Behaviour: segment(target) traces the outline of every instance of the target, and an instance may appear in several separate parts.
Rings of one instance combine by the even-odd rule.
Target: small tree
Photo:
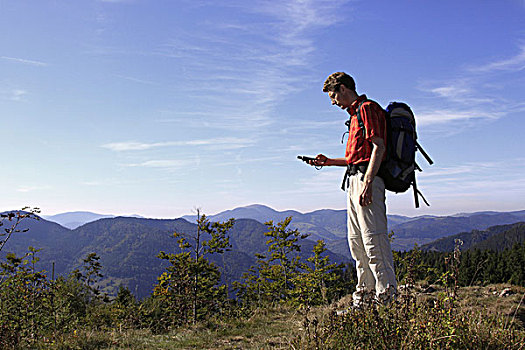
[[[128,329],[139,326],[139,307],[137,302],[134,296],[128,288],[121,285],[120,284],[117,295],[113,302],[111,306],[111,313],[113,317],[113,321],[118,327],[120,332],[123,329]]]
[[[101,272],[102,268],[100,261],[100,257],[94,252],[87,255],[82,261],[82,271],[76,269],[72,271],[72,275],[78,280],[84,283],[88,292],[88,299],[95,299],[100,298],[106,301],[107,297],[106,295],[102,295],[99,288],[97,284],[98,282],[103,276]]]
[[[162,251],[157,256],[161,259],[168,260],[170,264],[162,275],[158,279],[158,283],[154,289],[154,296],[162,299],[168,308],[172,311],[171,320],[162,319],[167,325],[187,322],[191,319],[193,323],[207,314],[217,311],[221,301],[225,299],[226,286],[218,286],[220,279],[220,272],[218,267],[207,260],[207,256],[213,254],[221,254],[230,249],[229,238],[226,234],[234,224],[233,218],[223,223],[217,222],[211,223],[207,217],[198,211],[197,230],[193,236],[176,232],[173,236],[178,239],[178,245],[181,252],[176,254]]]
[[[241,297],[247,302],[255,300],[259,302],[263,300],[271,302],[288,300],[294,287],[294,282],[297,274],[300,270],[301,266],[299,253],[301,248],[298,243],[300,239],[304,239],[309,235],[301,235],[297,229],[289,229],[288,227],[293,217],[289,217],[275,225],[271,221],[264,223],[268,226],[269,231],[263,234],[271,238],[267,241],[268,249],[267,255],[260,254],[256,254],[257,260],[257,265],[251,268],[248,273],[244,274],[244,283],[237,283],[236,287]]]
[[[23,341],[35,342],[47,330],[52,328],[52,319],[49,304],[50,293],[49,282],[46,278],[45,271],[37,271],[35,265],[40,259],[35,255],[39,250],[29,246],[29,252],[22,257],[18,257],[12,253],[6,254],[6,261],[0,264],[0,344],[2,348],[16,347]]]
[[[313,306],[328,303],[329,299],[329,294],[337,294],[336,289],[329,293],[329,288],[339,277],[338,272],[343,268],[342,264],[330,263],[329,256],[321,256],[327,249],[323,240],[318,240],[316,245],[313,248],[313,255],[307,259],[310,262],[302,265],[303,272],[297,274],[294,281],[295,287],[293,291],[293,299],[294,303],[307,309]]]

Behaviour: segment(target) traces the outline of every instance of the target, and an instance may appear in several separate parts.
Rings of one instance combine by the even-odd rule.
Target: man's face
[[[340,107],[342,109],[346,109],[350,106],[352,102],[350,96],[348,96],[348,92],[349,90],[343,85],[341,85],[336,91],[332,91],[328,92],[330,98],[332,102],[332,105],[336,105]]]

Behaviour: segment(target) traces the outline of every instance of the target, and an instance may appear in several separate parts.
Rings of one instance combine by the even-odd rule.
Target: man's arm
[[[385,144],[383,139],[376,136],[371,137],[372,149],[371,156],[367,170],[364,176],[364,186],[359,201],[361,206],[366,206],[372,203],[372,183],[380,167],[386,148]]]

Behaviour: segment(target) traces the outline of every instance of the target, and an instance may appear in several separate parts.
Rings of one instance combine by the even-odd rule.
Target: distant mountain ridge
[[[461,213],[449,216],[436,216],[428,215],[413,217],[397,215],[388,215],[389,231],[394,231],[393,250],[411,250],[415,244],[421,245],[429,243],[440,238],[475,229],[485,229],[494,225],[508,224],[525,221],[525,210],[520,211],[504,212],[487,211],[470,213]],[[279,221],[288,216],[294,216],[291,225],[306,234],[310,234],[311,240],[323,239],[331,250],[340,254],[349,254],[346,242],[346,210],[323,209],[305,213],[289,210],[280,212],[266,206],[255,204],[218,213],[208,217],[213,221],[222,221],[232,218],[248,218],[263,222],[271,220]],[[195,220],[196,216],[182,216],[189,221]]]
[[[70,229],[74,229],[83,225],[90,222],[105,218],[111,218],[118,217],[115,215],[99,214],[91,212],[85,211],[77,211],[73,212],[69,212],[53,215],[41,216],[45,219],[59,224],[65,227]],[[133,217],[142,218],[142,216],[136,215],[124,216],[127,217]]]
[[[427,215],[412,217],[397,215],[388,215],[389,231],[394,231],[393,250],[411,250],[415,244],[421,245],[429,243],[441,238],[464,232],[469,232],[474,229],[482,230],[495,225],[510,224],[525,220],[525,210],[508,212],[485,211],[470,213],[460,213],[448,216],[437,216]],[[278,222],[289,216],[293,217],[291,226],[300,230],[301,233],[310,235],[309,239],[315,241],[319,239],[324,240],[332,251],[349,256],[346,240],[347,231],[346,226],[346,210],[322,209],[306,213],[302,213],[295,210],[278,211],[264,205],[255,204],[224,211],[213,215],[206,215],[213,221],[225,221],[231,218],[240,219],[251,219],[263,223],[271,220]],[[188,215],[181,217],[190,222],[196,222],[196,215]],[[78,222],[74,225],[69,225],[74,228],[79,226]],[[115,217],[107,215],[104,217]],[[102,214],[89,213],[95,215]]]
[[[421,247],[422,250],[446,252],[453,251],[457,240],[461,241],[460,250],[476,249],[483,250],[490,249],[488,250],[500,251],[511,248],[515,243],[519,244],[525,241],[525,221],[512,224],[492,226],[484,230],[473,230],[469,232],[464,232],[454,235],[442,238]]]
[[[512,224],[518,222],[525,221],[525,210],[520,211],[506,212],[483,212],[440,217],[415,218],[404,223],[390,227],[395,232],[393,245],[395,249],[403,250],[412,248],[415,242],[419,245],[427,244],[440,238],[449,236],[463,232],[468,232],[475,229],[482,230],[492,226],[507,224]]]
[[[41,249],[39,266],[50,272],[54,261],[56,274],[65,274],[80,266],[82,258],[92,251],[100,255],[105,277],[102,286],[112,292],[121,284],[127,286],[141,298],[149,293],[156,278],[163,270],[166,263],[155,257],[161,250],[173,252],[179,248],[171,235],[175,232],[194,233],[197,227],[183,218],[173,219],[153,219],[126,217],[105,217],[82,225],[72,230],[53,222],[45,220],[24,220],[20,228],[29,228],[28,232],[14,234],[2,252],[2,256],[9,252],[14,252],[18,255],[24,254],[29,246]],[[317,239],[324,238],[330,258],[336,262],[351,262],[346,236],[346,210],[336,210],[326,209],[305,213],[290,210],[279,212],[264,206],[256,205],[236,209],[210,216],[211,220],[223,221],[236,216],[253,216],[262,221],[280,221],[288,216],[293,216],[292,225],[302,233],[310,234],[309,239],[303,241],[302,255],[308,256]],[[496,225],[525,221],[525,210],[507,213],[492,212],[464,214],[447,217],[424,216],[412,218],[401,216],[390,216],[390,229],[395,230],[393,249],[406,250],[413,248],[414,243],[425,244],[440,238],[474,230],[483,230]],[[236,223],[230,233],[232,250],[221,257],[210,257],[217,265],[223,267],[225,280],[229,281],[237,279],[255,263],[255,253],[265,253],[267,237],[263,235],[269,228],[256,219],[236,217]],[[497,233],[508,232],[504,242],[513,242],[514,232],[490,228]],[[501,245],[500,241],[491,244],[487,235],[472,243],[479,244]]]

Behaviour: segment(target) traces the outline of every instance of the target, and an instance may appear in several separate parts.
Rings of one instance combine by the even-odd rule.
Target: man
[[[394,271],[392,253],[387,233],[387,225],[384,181],[377,175],[386,152],[386,123],[383,109],[377,103],[367,100],[366,95],[357,95],[354,79],[346,73],[336,72],[329,76],[324,83],[323,91],[328,93],[333,105],[336,105],[350,114],[350,123],[348,139],[344,158],[329,158],[321,153],[309,164],[319,166],[342,166],[347,167],[343,185],[347,192],[348,242],[352,256],[356,262],[358,280],[353,299],[354,307],[369,306],[374,300],[381,304],[388,304],[395,296],[397,285]],[[358,107],[365,128],[360,127],[357,118]]]

